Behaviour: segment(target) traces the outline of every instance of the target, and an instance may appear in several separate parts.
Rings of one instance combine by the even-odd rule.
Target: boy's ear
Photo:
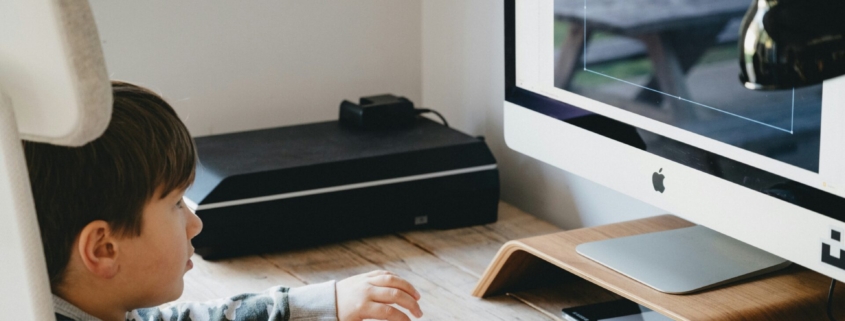
[[[117,261],[119,250],[117,239],[113,231],[107,222],[101,220],[97,220],[90,223],[84,227],[80,234],[77,250],[81,260],[86,269],[96,276],[106,279],[110,279],[114,277],[119,270],[119,265]]]

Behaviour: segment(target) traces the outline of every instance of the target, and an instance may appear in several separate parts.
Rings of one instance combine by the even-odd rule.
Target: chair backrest
[[[96,138],[104,132],[110,120],[112,104],[111,88],[95,23],[87,1],[65,0],[1,0],[0,5],[0,59],[0,261],[0,309],[3,313],[2,320],[49,320],[54,318],[45,263],[25,161],[20,140],[25,139],[67,146],[81,146]]]

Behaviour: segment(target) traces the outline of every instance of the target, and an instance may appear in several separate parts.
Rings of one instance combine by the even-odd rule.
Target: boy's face
[[[154,306],[177,299],[183,291],[183,276],[193,265],[190,258],[194,251],[190,241],[202,230],[202,221],[183,203],[184,190],[176,190],[162,198],[158,194],[144,206],[142,217],[142,234],[138,237],[128,238],[121,242],[121,264],[127,284],[135,289],[127,289],[130,293],[134,293],[134,302],[140,307]]]

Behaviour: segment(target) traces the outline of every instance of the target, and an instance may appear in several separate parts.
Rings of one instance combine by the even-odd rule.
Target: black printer
[[[203,231],[192,240],[197,253],[208,259],[291,249],[380,234],[426,228],[444,229],[496,222],[500,187],[496,161],[483,139],[470,136],[420,116],[409,128],[372,131],[345,127],[334,121],[195,138],[199,159],[195,182],[185,195],[204,224]]]

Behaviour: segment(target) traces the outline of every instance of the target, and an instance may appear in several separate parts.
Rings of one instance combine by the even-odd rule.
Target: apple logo
[[[653,173],[652,180],[655,191],[662,193],[665,191],[664,180],[665,176],[662,174],[662,168],[657,172]]]

